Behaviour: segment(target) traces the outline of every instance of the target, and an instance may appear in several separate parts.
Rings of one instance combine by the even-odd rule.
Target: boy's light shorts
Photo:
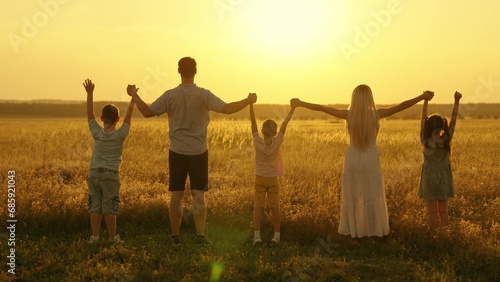
[[[120,184],[119,175],[117,171],[101,168],[91,169],[87,180],[88,186],[88,208],[90,213],[114,214],[118,214],[118,210],[120,202],[119,192],[120,188]]]
[[[254,208],[265,208],[265,199],[267,193],[268,203],[270,208],[279,208],[279,195],[280,185],[278,177],[264,177],[256,175],[255,185],[254,204]]]

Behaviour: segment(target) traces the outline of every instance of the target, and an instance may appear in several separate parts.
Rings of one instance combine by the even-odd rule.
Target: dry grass
[[[52,277],[68,281],[109,280],[121,281],[144,280],[166,280],[185,281],[208,280],[214,261],[223,262],[222,280],[274,280],[301,275],[302,269],[313,268],[308,275],[312,280],[424,280],[433,281],[468,280],[491,281],[500,278],[499,248],[500,228],[499,120],[459,120],[453,146],[452,164],[457,196],[449,201],[449,210],[452,223],[448,229],[430,233],[425,226],[425,212],[422,200],[416,196],[422,159],[419,143],[417,121],[388,121],[383,123],[378,140],[389,208],[391,233],[383,240],[367,239],[355,240],[336,234],[339,215],[342,166],[346,146],[343,123],[324,121],[291,121],[282,149],[286,173],[282,180],[282,245],[280,249],[253,249],[250,245],[254,161],[249,121],[214,121],[209,128],[209,164],[211,189],[207,196],[209,203],[208,233],[214,242],[213,248],[201,251],[189,245],[180,253],[172,252],[168,240],[168,138],[166,120],[146,120],[137,118],[133,121],[131,134],[126,141],[121,172],[123,202],[118,219],[119,231],[127,242],[127,247],[87,247],[85,242],[90,232],[86,209],[86,177],[93,143],[84,120],[78,119],[4,119],[0,121],[0,135],[1,181],[6,184],[8,170],[16,170],[17,188],[16,195],[18,226],[17,234],[18,278],[48,280]],[[318,238],[325,239],[331,235],[331,251],[326,250],[317,243]],[[193,226],[185,224],[182,232],[188,238],[193,232]],[[8,207],[0,204],[0,213],[6,216]],[[2,193],[1,202],[6,203],[7,194]],[[272,231],[268,221],[263,227]]]

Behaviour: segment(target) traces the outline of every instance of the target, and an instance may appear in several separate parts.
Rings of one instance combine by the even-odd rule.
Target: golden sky
[[[82,84],[85,78],[91,78],[96,83],[95,100],[128,101],[125,90],[127,84],[135,83],[141,88],[139,92],[147,103],[152,102],[167,89],[175,87],[180,81],[176,63],[183,56],[192,56],[198,61],[198,73],[195,82],[228,102],[242,99],[250,92],[256,92],[260,103],[286,103],[293,97],[316,103],[349,103],[354,86],[362,83],[370,85],[378,104],[396,103],[419,94],[427,89],[437,92],[433,103],[452,103],[455,89],[464,93],[464,103],[500,103],[500,1],[402,0],[367,1],[308,0],[210,0],[156,1],[39,0],[35,1],[4,1],[1,5],[0,39],[2,88],[0,99],[48,99],[85,100],[85,93]]]

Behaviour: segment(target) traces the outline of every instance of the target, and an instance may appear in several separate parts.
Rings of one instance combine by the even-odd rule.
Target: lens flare
[[[218,262],[214,262],[212,266],[212,269],[210,281],[219,281],[220,278],[224,267],[222,263]]]

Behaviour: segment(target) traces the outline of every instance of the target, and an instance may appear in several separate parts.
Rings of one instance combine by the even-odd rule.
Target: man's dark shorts
[[[187,155],[179,154],[169,150],[169,168],[170,172],[169,183],[169,191],[184,191],[187,177],[189,174],[190,182],[190,190],[208,191],[208,150],[199,155]]]

